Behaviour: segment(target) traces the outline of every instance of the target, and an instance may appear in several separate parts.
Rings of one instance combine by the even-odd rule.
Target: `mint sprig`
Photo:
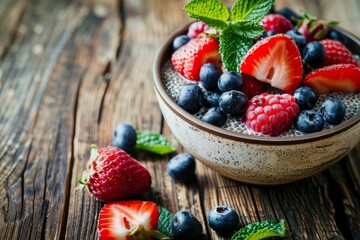
[[[171,224],[173,216],[166,208],[159,206],[158,207],[159,211],[158,230],[161,233],[168,237],[168,238],[173,239],[174,237],[173,231],[172,230],[172,226]]]
[[[266,238],[271,237],[284,237],[285,235],[286,227],[285,229],[285,224],[283,219],[280,219],[279,223],[277,223],[273,221],[267,221],[252,223],[247,225],[234,234],[231,239],[234,240],[257,240]]]
[[[255,38],[261,35],[265,28],[260,24],[260,20],[269,12],[273,4],[274,0],[236,0],[230,11],[220,0],[193,0],[184,7],[190,17],[195,18],[202,21],[214,29],[221,30],[219,38],[220,44],[220,52],[222,61],[226,70],[239,72],[240,68],[239,67],[244,56],[252,46]]]
[[[163,135],[147,131],[137,131],[136,148],[139,149],[153,153],[160,155],[163,155],[175,152],[176,150],[175,146],[172,145]]]

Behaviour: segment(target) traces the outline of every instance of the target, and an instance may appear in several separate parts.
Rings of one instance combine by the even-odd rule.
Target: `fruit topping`
[[[325,56],[325,47],[320,43],[316,41],[313,41],[306,44],[302,52],[303,60],[307,65],[313,69],[315,69],[323,65],[324,64]]]
[[[170,159],[167,166],[167,171],[170,176],[175,180],[182,182],[185,182],[194,178],[195,174],[196,165],[195,158],[189,153],[180,153]]]
[[[298,130],[305,133],[310,133],[317,132],[322,130],[324,126],[324,121],[323,117],[320,113],[313,110],[302,110],[294,121],[294,127]]]
[[[322,105],[320,111],[324,118],[325,122],[326,122],[330,124],[337,124],[341,123],[344,118],[346,111],[346,106],[340,99],[336,98],[330,98],[326,100],[325,100]]]
[[[276,94],[274,95],[266,93],[262,93],[262,94],[254,96],[248,103],[245,115],[246,126],[251,129],[264,135],[277,136],[285,131],[290,128],[294,119],[297,115],[299,111],[299,108],[294,97],[288,94]]]
[[[218,89],[217,85],[219,77],[223,74],[222,73],[221,69],[214,64],[210,63],[203,64],[200,70],[200,74],[199,77],[200,77],[200,81],[203,87],[208,90],[213,91]]]
[[[177,100],[177,104],[186,111],[192,114],[196,113],[197,112],[201,109],[202,105],[203,98],[202,91],[198,84],[193,83],[189,83],[184,85],[183,85],[181,89]]]
[[[199,75],[201,66],[206,63],[213,63],[220,67],[219,43],[217,39],[213,37],[208,36],[205,34],[201,34],[196,38],[191,40],[186,44],[174,52],[171,58],[172,63],[175,69],[183,76],[188,79],[192,80],[199,81]]]
[[[306,44],[306,40],[304,36],[296,30],[294,29],[288,31],[287,30],[286,35],[291,37],[295,42],[298,47],[300,52],[302,52],[302,51]]]
[[[300,53],[295,43],[292,38],[283,34],[279,34],[258,41],[248,52],[245,56],[240,66],[240,70],[241,72],[252,76],[261,81],[268,83],[272,86],[291,94],[298,88],[302,79],[302,73],[303,71]]]
[[[241,89],[241,93],[242,92],[246,95],[248,99],[251,99],[253,96],[258,95],[266,91],[266,83],[262,82],[251,76],[246,74],[242,74],[244,80],[243,85]]]
[[[178,36],[173,40],[172,47],[174,51],[175,51],[190,41],[192,39],[189,36],[185,35],[182,35]]]
[[[172,228],[175,239],[179,239],[196,240],[201,239],[202,230],[202,226],[198,219],[189,211],[187,210],[179,210],[174,216],[172,220]]]
[[[226,72],[221,75],[217,82],[218,88],[221,92],[224,92],[232,90],[240,90],[243,85],[243,79],[241,75],[236,72],[230,71],[231,72]]]
[[[343,64],[353,64],[357,66],[359,66],[356,60],[353,56],[351,52],[344,44],[336,40],[326,39],[319,42],[324,46],[326,54],[325,55],[325,60],[324,65]]]
[[[212,107],[206,111],[204,115],[202,115],[200,119],[203,121],[219,127],[221,127],[226,123],[227,119],[227,115],[226,113],[222,111],[220,107]]]
[[[264,27],[265,31],[274,31],[278,33],[285,33],[293,28],[292,22],[288,20],[288,19],[281,15],[277,14],[267,14],[261,21],[261,23]]]
[[[331,92],[351,92],[360,93],[360,68],[352,64],[336,64],[317,69],[310,72],[304,79],[303,84],[312,88],[319,94]]]
[[[140,163],[131,157],[124,151],[116,147],[108,146],[98,150],[95,145],[91,145],[91,155],[86,168],[81,179],[78,180],[81,187],[86,186],[89,191],[98,199],[106,202],[127,199],[139,196],[149,191],[151,184],[151,176],[147,169],[143,167]]]
[[[234,116],[238,116],[242,114],[245,110],[247,103],[248,99],[246,95],[240,91],[232,90],[222,93],[219,99],[219,105],[222,111],[228,114],[230,114]]]
[[[190,24],[188,29],[187,36],[191,38],[196,38],[202,33],[210,29],[210,27],[203,22],[201,21],[197,21]]]
[[[295,91],[293,95],[300,109],[301,110],[305,110],[310,109],[314,107],[318,99],[318,95],[317,92],[309,87],[305,86],[302,86],[295,90]]]
[[[159,211],[157,205],[154,203],[149,201],[129,200],[127,201],[121,201],[108,203],[100,210],[98,225],[98,232],[99,240],[147,240],[153,237],[160,239],[165,236],[157,231],[159,216]]]
[[[130,124],[124,123],[120,123],[122,124],[117,125],[113,132],[112,137],[112,145],[116,147],[120,148],[126,152],[129,153],[135,148],[136,144],[137,134],[136,136],[136,131]]]
[[[220,235],[225,237],[232,236],[239,228],[240,223],[239,221],[239,217],[236,211],[232,208],[228,206],[223,205],[219,205],[210,210],[207,217],[208,223],[210,227]]]
[[[218,107],[219,105],[219,100],[221,93],[221,92],[214,91],[216,92],[208,91],[204,90],[203,93],[203,105],[205,108]]]
[[[279,14],[283,16],[293,23],[295,25],[302,17],[296,13],[292,10],[288,8],[283,8],[276,12]]]

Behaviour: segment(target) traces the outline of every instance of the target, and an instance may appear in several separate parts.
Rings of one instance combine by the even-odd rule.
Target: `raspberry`
[[[336,64],[354,64],[355,66],[359,66],[356,60],[353,56],[351,52],[344,44],[336,40],[326,39],[319,42],[324,46],[325,50],[325,60],[324,65],[326,66]]]
[[[189,36],[191,38],[197,38],[199,34],[204,32],[209,29],[211,28],[203,22],[201,21],[196,21],[189,25],[187,36]]]
[[[299,108],[294,97],[289,94],[277,94],[273,95],[268,93],[262,93],[262,94],[254,96],[248,103],[245,115],[246,126],[251,129],[264,135],[277,136],[285,131],[290,128],[294,119],[299,113]]]
[[[268,14],[268,15],[264,17],[261,21],[262,26],[263,25],[266,32],[271,31],[271,30],[276,32],[279,33],[285,33],[293,28],[293,26],[291,22],[283,16],[278,14]]]

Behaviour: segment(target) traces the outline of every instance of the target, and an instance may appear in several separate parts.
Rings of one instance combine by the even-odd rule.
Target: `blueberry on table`
[[[217,90],[217,85],[219,77],[222,75],[222,71],[214,64],[210,63],[205,63],[200,69],[200,73],[199,75],[200,81],[205,89],[212,91]]]
[[[167,166],[167,171],[168,173],[173,179],[181,182],[185,182],[193,178],[194,178],[196,165],[195,158],[189,153],[180,153],[170,159]]]
[[[130,124],[124,123],[120,123],[122,124],[117,125],[113,131],[112,138],[112,145],[121,149],[128,153],[132,151],[135,148],[137,135],[136,136],[136,131]]]
[[[304,62],[312,68],[315,69],[323,65],[325,59],[325,55],[326,51],[324,46],[320,43],[316,41],[312,41],[305,45],[305,46],[302,52],[302,55]]]
[[[240,225],[239,221],[239,217],[236,211],[232,208],[228,206],[222,205],[220,205],[210,210],[207,217],[209,226],[220,235],[223,236],[230,236],[234,234],[234,232],[238,230]]]
[[[318,99],[318,95],[316,91],[309,87],[305,86],[302,86],[295,90],[295,91],[293,95],[300,109],[300,110],[304,110],[313,108],[315,105]]]
[[[189,36],[185,35],[179,35],[181,36],[177,36],[173,41],[172,46],[174,51],[175,51],[184,45],[192,39]]]
[[[330,98],[326,100],[325,100],[322,105],[320,111],[324,118],[325,122],[326,122],[330,124],[337,124],[341,123],[345,116],[346,110],[346,106],[342,101],[337,98]]]
[[[230,71],[231,72],[226,72],[222,74],[218,80],[218,87],[221,92],[224,92],[232,90],[240,90],[243,85],[243,79],[241,75],[236,72]]]
[[[230,91],[222,93],[219,99],[219,105],[222,110],[223,111],[228,114],[235,115],[233,116],[241,115],[245,110],[248,100],[247,96],[243,93],[239,91],[233,90]]]
[[[174,216],[171,223],[173,232],[175,239],[182,240],[199,240],[202,233],[202,226],[198,219],[189,211],[187,210],[179,210]]]
[[[201,109],[203,100],[203,96],[201,88],[196,84],[194,83],[190,83],[182,86],[177,100],[177,104],[186,111],[192,114],[196,113],[197,112]]]
[[[294,123],[294,127],[298,130],[304,133],[312,133],[317,132],[322,130],[324,126],[324,119],[322,115],[318,112],[311,110],[304,110],[299,113],[299,115],[295,118]]]
[[[222,111],[220,107],[212,107],[214,108],[210,108],[202,117],[201,115],[201,120],[216,126],[221,127],[226,123],[227,119],[227,115],[226,113]]]
[[[203,92],[203,105],[205,108],[218,107],[219,105],[219,100],[221,93],[219,92],[208,91],[204,89]]]
[[[306,44],[306,40],[305,36],[301,34],[301,33],[294,29],[292,30],[290,30],[286,32],[286,35],[291,37],[295,42],[298,47],[300,52],[302,51]]]

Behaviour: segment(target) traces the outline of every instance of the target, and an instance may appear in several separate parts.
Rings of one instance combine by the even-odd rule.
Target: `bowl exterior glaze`
[[[171,52],[170,46],[173,39],[185,31],[186,27],[173,35],[159,51],[154,64],[154,72],[155,90],[160,108],[165,120],[173,134],[184,147],[198,159],[215,171],[229,178],[243,182],[254,184],[268,185],[283,184],[299,180],[316,174],[327,168],[348,154],[360,141],[360,112],[354,117],[331,129],[324,130],[318,133],[286,138],[282,137],[274,137],[252,136],[234,133],[203,122],[180,108],[172,98],[168,96],[160,78],[161,67],[170,56]],[[340,29],[350,40],[350,49],[356,53],[360,54],[360,39]]]

